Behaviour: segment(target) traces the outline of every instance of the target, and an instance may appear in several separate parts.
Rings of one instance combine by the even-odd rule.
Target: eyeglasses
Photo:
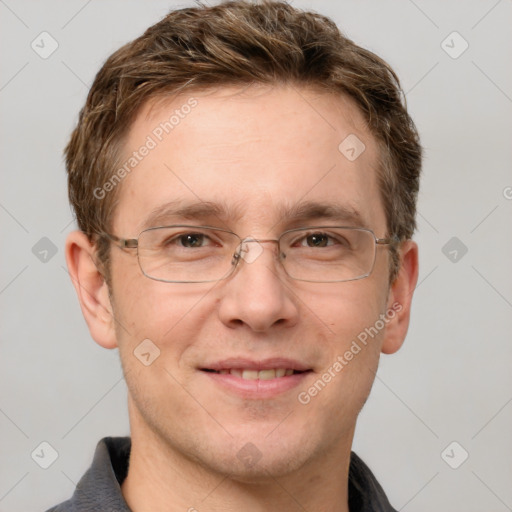
[[[277,243],[277,254],[286,274],[294,280],[321,283],[353,281],[369,276],[374,268],[377,245],[392,245],[399,241],[395,238],[377,238],[371,230],[363,228],[332,226],[318,226],[287,230],[277,239],[266,239],[242,238],[228,230],[208,226],[174,225],[145,229],[134,239],[125,239],[106,233],[99,235],[109,239],[124,249],[136,249],[139,265],[143,274],[151,279],[171,283],[198,283],[213,282],[225,279],[233,273],[242,259],[247,263],[252,263],[263,251],[263,243]]]

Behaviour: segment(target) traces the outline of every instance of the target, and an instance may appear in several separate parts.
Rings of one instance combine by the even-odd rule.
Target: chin
[[[217,452],[218,458],[214,456],[210,462],[213,467],[217,466],[216,470],[228,475],[233,480],[245,483],[268,483],[269,479],[284,477],[295,472],[304,466],[309,464],[322,449],[319,442],[316,446],[311,435],[306,429],[295,430],[295,436],[289,429],[285,432],[268,434],[272,429],[263,429],[251,436],[246,435],[236,438],[223,447],[218,445],[214,448]],[[303,435],[297,435],[299,431]],[[304,437],[307,432],[307,439]]]
[[[228,459],[224,459],[221,464],[224,468],[216,468],[216,470],[227,475],[232,480],[242,483],[251,484],[266,483],[270,480],[287,476],[295,472],[305,465],[309,461],[309,457],[299,446],[299,450],[289,450],[281,449],[278,454],[274,448],[262,451],[252,460],[238,457],[238,453]]]

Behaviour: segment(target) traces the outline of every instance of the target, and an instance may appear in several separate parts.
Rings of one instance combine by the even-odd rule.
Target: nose
[[[238,264],[234,273],[223,283],[219,308],[219,315],[222,322],[230,328],[245,326],[255,332],[264,332],[276,326],[291,327],[297,323],[299,316],[296,298],[290,289],[290,283],[278,261],[277,250],[276,240],[263,240],[245,239],[242,243],[237,254]]]

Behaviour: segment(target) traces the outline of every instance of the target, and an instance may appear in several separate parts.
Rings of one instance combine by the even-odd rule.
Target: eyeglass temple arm
[[[394,235],[394,236],[387,238],[376,238],[375,240],[377,245],[394,245],[399,243],[400,242],[400,238],[398,236]]]
[[[100,236],[107,238],[113,242],[119,247],[123,249],[138,248],[138,239],[126,239],[120,238],[115,235],[106,232],[102,232]]]

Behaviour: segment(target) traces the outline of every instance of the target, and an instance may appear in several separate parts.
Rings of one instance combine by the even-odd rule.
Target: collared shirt
[[[97,445],[93,461],[91,466],[80,480],[71,499],[46,511],[48,512],[131,512],[121,492],[121,485],[127,475],[131,444],[130,437],[108,437],[101,440]],[[349,470],[349,512],[397,512],[391,506],[382,488],[368,467],[356,454],[352,451]]]

